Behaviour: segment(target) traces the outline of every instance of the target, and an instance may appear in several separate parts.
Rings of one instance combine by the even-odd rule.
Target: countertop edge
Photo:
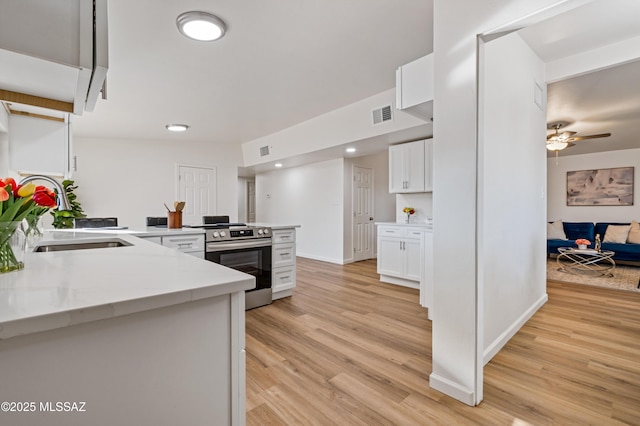
[[[255,287],[255,281],[251,278],[221,284],[214,285],[133,299],[58,312],[17,319],[0,324],[0,341],[14,337],[46,331],[101,320],[115,318],[121,316],[170,306],[247,290]]]

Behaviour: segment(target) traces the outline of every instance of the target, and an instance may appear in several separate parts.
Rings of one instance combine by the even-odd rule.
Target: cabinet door
[[[424,151],[424,188],[425,192],[433,192],[433,139],[425,140]]]
[[[12,114],[9,118],[9,166],[11,170],[18,172],[56,176],[71,177],[71,169],[72,163],[70,123]]]
[[[425,189],[425,148],[424,141],[417,141],[406,144],[402,144],[406,147],[404,153],[405,159],[406,179],[405,192],[423,192]]]
[[[406,239],[403,243],[403,258],[404,264],[403,266],[404,274],[403,278],[416,281],[420,281],[421,275],[421,269],[422,265],[421,260],[421,247],[420,240]]]
[[[378,238],[378,249],[377,272],[382,275],[387,275],[399,277],[403,277],[404,252],[402,249],[402,240],[393,238]]]
[[[417,141],[389,147],[389,193],[401,193],[424,192],[424,166],[425,164],[424,141]]]
[[[400,193],[405,191],[404,185],[406,181],[404,173],[404,149],[402,145],[389,146],[389,193]]]

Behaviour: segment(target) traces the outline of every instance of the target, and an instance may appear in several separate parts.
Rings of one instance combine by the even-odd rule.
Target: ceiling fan
[[[557,152],[568,147],[576,146],[574,142],[583,140],[601,138],[612,136],[611,133],[607,133],[581,136],[575,136],[577,132],[567,131],[561,133],[558,131],[571,123],[560,121],[558,122],[553,122],[548,124],[546,128],[555,130],[555,132],[548,135],[547,137],[546,146],[547,150]]]

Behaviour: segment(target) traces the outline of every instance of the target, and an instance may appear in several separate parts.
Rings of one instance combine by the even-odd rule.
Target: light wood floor
[[[585,286],[548,282],[549,300],[485,368],[484,401],[477,407],[469,407],[428,387],[428,376],[431,371],[431,324],[418,302],[418,291],[378,282],[375,260],[343,266],[298,258],[298,283],[292,297],[276,301],[271,305],[247,311],[247,425],[536,425],[640,425],[640,294]]]

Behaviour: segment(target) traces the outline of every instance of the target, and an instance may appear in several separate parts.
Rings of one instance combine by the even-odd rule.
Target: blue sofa
[[[581,238],[588,239],[591,243],[590,248],[593,248],[595,243],[595,235],[599,235],[603,241],[606,230],[609,225],[628,225],[631,223],[621,223],[601,222],[597,223],[585,222],[563,222],[563,227],[567,240],[555,239],[547,239],[547,251],[548,255],[555,255],[559,254],[558,247],[576,247],[575,241]],[[608,243],[602,242],[601,246],[602,250],[610,250],[615,252],[613,259],[619,261],[640,262],[640,244],[626,243]]]

